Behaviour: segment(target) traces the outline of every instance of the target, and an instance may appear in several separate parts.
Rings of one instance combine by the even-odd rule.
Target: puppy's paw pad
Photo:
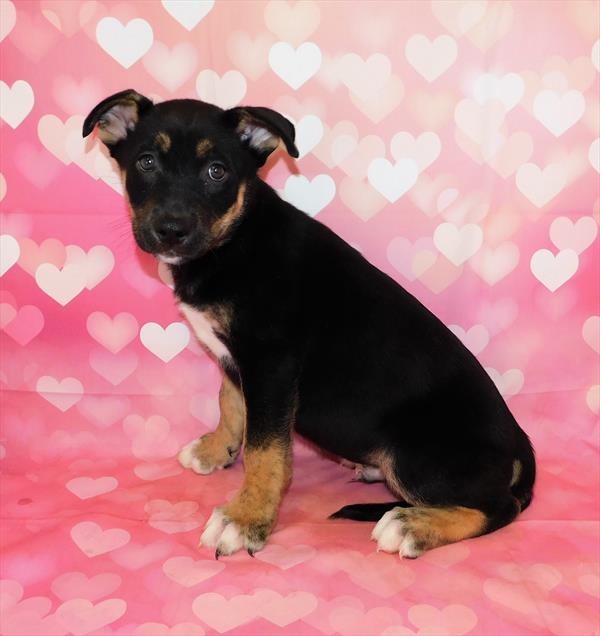
[[[384,515],[377,524],[372,533],[372,539],[376,540],[378,545],[378,550],[390,553],[398,553],[405,558],[415,558],[422,554],[424,549],[420,547],[420,543],[415,535],[414,531],[410,528],[410,524],[401,508],[395,508]]]

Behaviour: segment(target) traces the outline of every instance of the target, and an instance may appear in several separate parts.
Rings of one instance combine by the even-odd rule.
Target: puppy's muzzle
[[[155,215],[151,223],[151,233],[158,247],[162,250],[168,250],[183,246],[192,236],[196,228],[196,224],[193,218],[177,216],[167,214]]]

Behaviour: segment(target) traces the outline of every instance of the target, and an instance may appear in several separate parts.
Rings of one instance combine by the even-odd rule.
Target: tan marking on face
[[[511,487],[516,484],[519,480],[521,476],[522,470],[522,464],[520,460],[517,459],[513,461],[513,471],[511,480],[510,485]]]
[[[226,517],[233,521],[241,528],[249,531],[250,535],[256,534],[256,540],[264,540],[270,531],[275,521],[282,497],[291,479],[291,442],[275,441],[261,448],[246,448],[244,452],[244,462],[245,474],[243,486],[230,503],[226,505],[223,511]]]
[[[424,551],[440,546],[480,535],[486,530],[487,516],[479,510],[460,506],[454,507],[419,507],[404,509],[398,512],[397,517],[403,524],[403,531],[409,532],[413,537],[417,551]]]
[[[368,464],[379,468],[383,474],[385,481],[392,492],[401,499],[414,506],[418,506],[421,502],[416,494],[408,492],[397,478],[395,468],[393,455],[387,450],[371,453],[368,458]]]
[[[227,237],[229,231],[242,214],[244,206],[244,200],[246,189],[246,183],[242,182],[239,188],[235,203],[225,212],[225,214],[212,224],[210,231],[213,238],[213,245],[218,247]]]
[[[240,390],[228,377],[224,376],[219,396],[220,414],[219,423],[215,431],[202,436],[202,443],[194,448],[193,453],[204,467],[221,467],[233,463],[239,453],[242,442],[246,417],[246,411],[243,396]]]
[[[213,144],[211,140],[207,139],[201,139],[196,146],[196,154],[199,159],[204,156],[213,148]]]
[[[155,143],[158,147],[163,153],[167,153],[170,149],[172,144],[170,136],[165,132],[158,132],[155,138]]]

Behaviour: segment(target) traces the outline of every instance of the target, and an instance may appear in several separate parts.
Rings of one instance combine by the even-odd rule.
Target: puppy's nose
[[[153,227],[153,231],[159,242],[163,245],[176,245],[184,242],[191,232],[193,223],[191,219],[182,217],[164,216],[154,222]]]

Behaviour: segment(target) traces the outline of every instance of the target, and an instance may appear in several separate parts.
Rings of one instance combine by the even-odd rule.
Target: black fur
[[[292,428],[327,451],[351,461],[368,464],[376,453],[389,453],[395,482],[415,501],[428,506],[462,506],[480,509],[488,516],[487,532],[509,522],[530,501],[536,472],[532,446],[486,372],[463,344],[420,302],[325,226],[282,200],[255,172],[265,159],[240,138],[237,130],[242,109],[228,111],[194,100],[175,100],[144,109],[134,130],[110,150],[126,173],[127,194],[134,210],[146,210],[133,223],[140,248],[156,254],[165,250],[152,236],[153,224],[167,214],[186,219],[192,226],[188,239],[168,251],[182,262],[172,266],[176,297],[200,310],[223,305],[231,309],[230,328],[221,336],[232,356],[223,369],[243,389],[248,412],[246,443],[252,446],[278,439],[288,442]],[[161,130],[171,137],[173,148],[162,157],[158,152],[159,168],[150,176],[136,168],[137,159]],[[214,246],[208,229],[231,208],[245,183],[243,211],[224,240]],[[276,113],[255,109],[251,114],[271,132],[282,137],[289,151],[294,155],[293,126]],[[333,515],[339,517],[374,519],[393,504],[345,507]],[[206,176],[207,165],[216,160],[225,163],[229,175],[222,185],[211,184]],[[202,160],[193,154],[197,140],[207,138],[214,142],[214,150]],[[515,459],[523,465],[519,481],[510,489]],[[97,120],[103,111],[99,106],[93,112]],[[88,118],[84,132],[94,123]]]

